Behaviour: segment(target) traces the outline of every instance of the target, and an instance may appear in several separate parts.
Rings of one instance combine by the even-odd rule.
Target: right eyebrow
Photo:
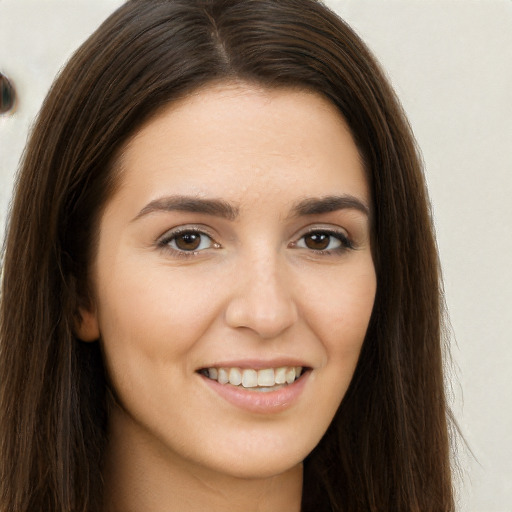
[[[342,195],[334,195],[318,198],[305,198],[294,205],[293,212],[297,216],[317,215],[347,209],[357,210],[365,215],[365,216],[370,217],[370,209],[364,200],[349,194]]]
[[[199,213],[220,217],[230,220],[235,220],[239,213],[239,208],[232,205],[224,200],[218,199],[205,199],[192,196],[175,195],[160,198],[152,201],[145,206],[140,211],[132,221],[134,221],[144,216],[154,212],[168,212],[175,211]]]

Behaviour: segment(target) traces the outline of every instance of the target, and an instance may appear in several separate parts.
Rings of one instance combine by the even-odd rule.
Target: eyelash
[[[310,250],[315,254],[328,256],[345,253],[346,251],[355,249],[355,246],[353,242],[344,232],[326,228],[314,228],[311,229],[300,237],[297,242],[293,242],[291,246],[296,247],[300,241],[309,235],[325,235],[331,238],[337,239],[340,243],[340,246],[333,249],[314,249],[306,247],[305,248]]]
[[[183,228],[179,228],[166,233],[157,242],[157,246],[169,252],[174,256],[186,258],[196,256],[204,249],[188,251],[173,247],[170,245],[175,239],[181,235],[190,234],[195,234],[201,236],[205,236],[211,240],[213,248],[220,248],[220,244],[217,243],[210,234],[201,229],[190,227],[185,227]]]
[[[302,235],[298,240],[291,243],[288,247],[299,248],[310,249],[314,254],[327,256],[335,254],[341,254],[349,250],[355,249],[354,244],[346,234],[340,231],[323,228],[318,228],[310,230]],[[187,258],[196,256],[205,249],[193,250],[189,251],[173,247],[170,245],[178,236],[186,234],[194,234],[208,237],[211,241],[211,247],[216,249],[221,247],[210,234],[201,229],[189,227],[175,229],[163,235],[157,242],[158,247],[170,252],[174,256]],[[333,249],[314,249],[307,247],[299,247],[298,245],[301,240],[310,235],[325,235],[336,239],[340,242],[340,246]]]

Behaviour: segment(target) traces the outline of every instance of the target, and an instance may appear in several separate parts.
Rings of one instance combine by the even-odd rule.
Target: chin
[[[314,447],[314,445],[310,447],[302,446],[275,447],[275,441],[261,444],[261,441],[250,446],[246,444],[243,448],[237,449],[233,449],[228,453],[225,452],[219,461],[217,452],[215,455],[215,461],[208,462],[204,461],[206,465],[218,472],[237,478],[246,479],[267,479],[291,471],[301,470],[304,459]],[[296,437],[291,433],[290,438]]]
[[[303,461],[278,460],[267,458],[265,460],[255,461],[251,463],[247,463],[247,461],[239,460],[228,467],[224,467],[224,474],[230,477],[241,479],[260,480],[267,479],[281,475],[288,472],[302,471]]]

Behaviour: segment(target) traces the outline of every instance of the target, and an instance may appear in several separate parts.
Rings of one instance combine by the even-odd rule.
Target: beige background
[[[462,449],[461,458],[464,469],[459,488],[460,511],[499,512],[512,511],[512,278],[512,0],[328,0],[330,4],[359,32],[381,61],[402,100],[423,153],[433,206],[452,329],[452,348],[454,367],[451,373],[454,411],[476,459]],[[109,12],[120,4],[121,0],[0,0],[0,71],[11,76],[20,98],[14,114],[0,117],[0,237],[4,225],[15,172],[29,128],[53,78],[74,50]]]

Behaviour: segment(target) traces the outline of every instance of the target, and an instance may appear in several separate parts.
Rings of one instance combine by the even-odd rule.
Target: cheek
[[[144,267],[143,272],[135,263],[98,281],[103,284],[98,294],[101,299],[98,305],[100,329],[106,353],[112,363],[116,359],[135,357],[150,359],[160,364],[175,358],[188,351],[195,342],[208,327],[215,312],[215,302],[212,297],[213,287],[204,287],[204,279],[195,279],[178,271],[168,270],[164,272],[158,268]]]
[[[101,298],[99,304],[101,340],[108,374],[117,397],[121,404],[143,423],[147,421],[157,422],[152,427],[158,428],[158,418],[171,418],[176,421],[175,413],[188,405],[178,396],[162,396],[159,391],[179,388],[190,373],[191,361],[189,355],[195,344],[210,322],[211,298],[206,294],[198,293],[197,288],[189,279],[179,279],[177,273],[157,271],[146,266],[143,273],[131,266],[114,273],[102,281],[102,288],[98,294]]]
[[[330,312],[332,316],[332,329],[333,337],[340,339],[346,339],[350,346],[350,341],[357,345],[361,343],[365,336],[369,321],[373,308],[375,293],[375,288],[374,279],[368,276],[368,279],[362,279],[363,286],[343,290],[337,298],[337,301],[333,301],[333,305]]]
[[[373,265],[368,264],[337,276],[327,281],[329,285],[321,293],[317,293],[315,297],[309,297],[310,319],[310,325],[324,346],[326,361],[337,366],[341,366],[345,372],[351,372],[355,367],[366,333],[373,307],[376,289],[376,278]]]
[[[373,264],[368,263],[344,269],[324,278],[322,287],[318,288],[314,298],[310,297],[312,306],[316,306],[315,313],[319,318],[323,317],[324,323],[336,335],[348,335],[347,330],[355,333],[365,331],[373,308],[376,290],[376,277]],[[314,290],[314,286],[309,289]]]

